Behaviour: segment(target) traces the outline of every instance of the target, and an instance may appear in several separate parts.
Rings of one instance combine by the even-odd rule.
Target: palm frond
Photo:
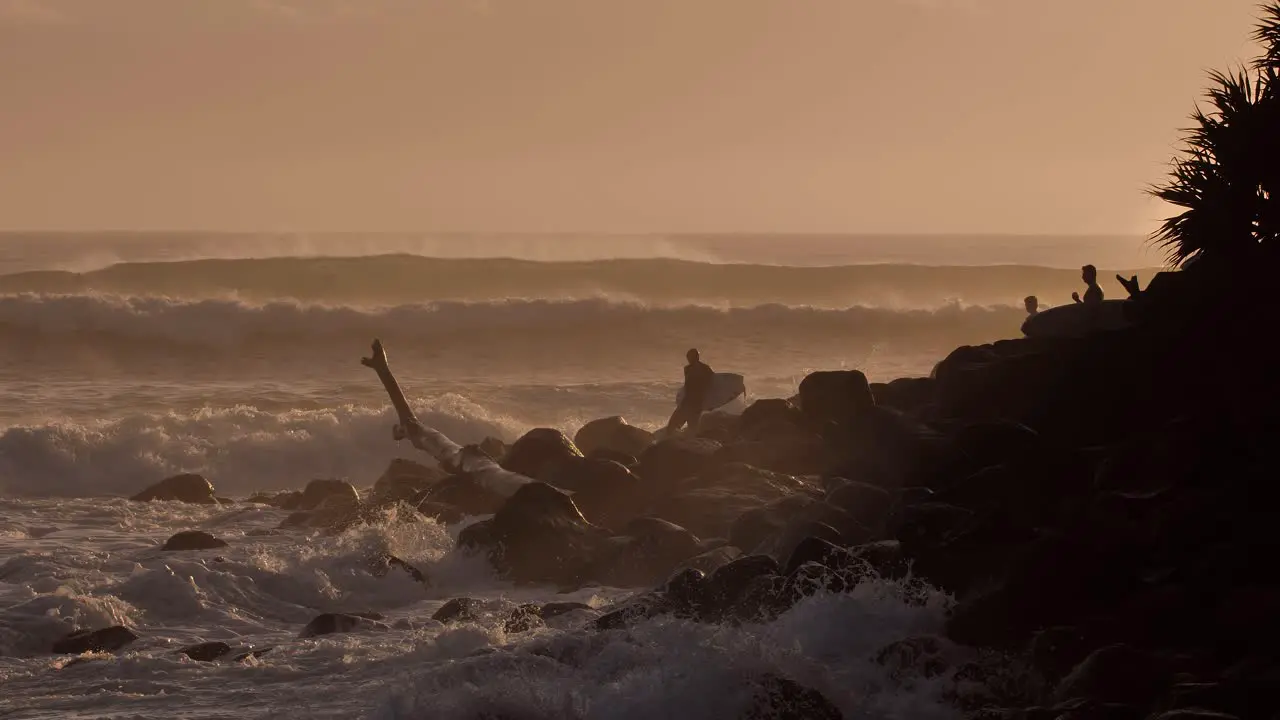
[[[1259,67],[1280,67],[1280,2],[1273,2],[1265,5],[1261,8],[1262,15],[1261,20],[1255,30],[1254,39],[1264,47],[1264,54],[1258,61]]]
[[[1276,81],[1280,68],[1280,2],[1272,2],[1263,8],[1263,19],[1255,34],[1268,51],[1253,67],[1230,72],[1210,72],[1211,88],[1206,91],[1207,107],[1195,107],[1192,127],[1185,129],[1181,154],[1172,161],[1170,174],[1165,183],[1148,189],[1149,193],[1182,211],[1166,220],[1152,236],[1150,241],[1166,249],[1168,260],[1176,266],[1205,255],[1233,258],[1239,262],[1250,262],[1260,249],[1274,254],[1280,251],[1280,86]]]

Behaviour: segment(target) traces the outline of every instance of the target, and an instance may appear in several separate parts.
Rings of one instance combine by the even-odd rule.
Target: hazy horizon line
[[[1149,237],[1152,233],[1132,232],[1063,233],[1045,232],[974,231],[940,232],[888,231],[791,231],[781,230],[759,231],[619,231],[597,230],[540,230],[536,231],[502,230],[282,230],[147,229],[143,230],[114,228],[94,229],[18,229],[0,229],[0,235],[179,235],[183,234],[204,235],[404,235],[465,236],[502,235],[532,237],[580,236],[694,238],[717,237],[973,237],[1064,238]]]

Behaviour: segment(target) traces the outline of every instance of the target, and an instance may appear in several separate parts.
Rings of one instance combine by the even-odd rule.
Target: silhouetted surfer
[[[688,362],[684,369],[684,399],[673,413],[666,428],[668,434],[675,433],[687,424],[690,430],[696,432],[703,411],[703,407],[715,373],[708,365],[700,361],[698,349],[690,349],[686,355]]]
[[[1035,295],[1024,297],[1024,306],[1028,315],[1033,316],[1038,313],[1038,299]]]
[[[1104,299],[1103,291],[1097,283],[1097,272],[1096,267],[1090,264],[1082,267],[1082,280],[1086,283],[1087,287],[1086,291],[1082,300],[1078,293],[1072,292],[1072,298],[1077,303],[1083,303],[1089,305],[1094,305],[1102,303]]]

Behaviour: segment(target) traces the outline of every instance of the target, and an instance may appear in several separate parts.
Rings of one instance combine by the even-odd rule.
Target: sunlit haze
[[[1163,211],[1144,196],[1144,187],[1160,179],[1205,80],[1205,71],[1250,58],[1254,0],[534,0],[0,0],[0,227],[15,229],[452,230],[664,232],[875,232],[1144,233]]]

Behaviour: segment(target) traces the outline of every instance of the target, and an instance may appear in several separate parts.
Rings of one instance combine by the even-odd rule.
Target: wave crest
[[[837,309],[769,304],[750,307],[717,307],[705,305],[654,307],[642,303],[605,300],[508,300],[477,303],[446,301],[367,308],[286,301],[255,303],[233,300],[184,300],[151,296],[21,294],[0,297],[0,336],[19,341],[21,335],[69,339],[85,344],[143,340],[209,348],[350,338],[362,344],[374,337],[399,338],[415,342],[456,341],[465,337],[517,339],[521,337],[607,339],[623,334],[635,341],[648,335],[714,338],[738,335],[746,337],[854,336],[873,338],[897,338],[913,335],[950,338],[958,333],[982,336],[1016,329],[1024,312],[1020,308],[975,306],[953,303],[929,310],[895,310],[859,306]]]

